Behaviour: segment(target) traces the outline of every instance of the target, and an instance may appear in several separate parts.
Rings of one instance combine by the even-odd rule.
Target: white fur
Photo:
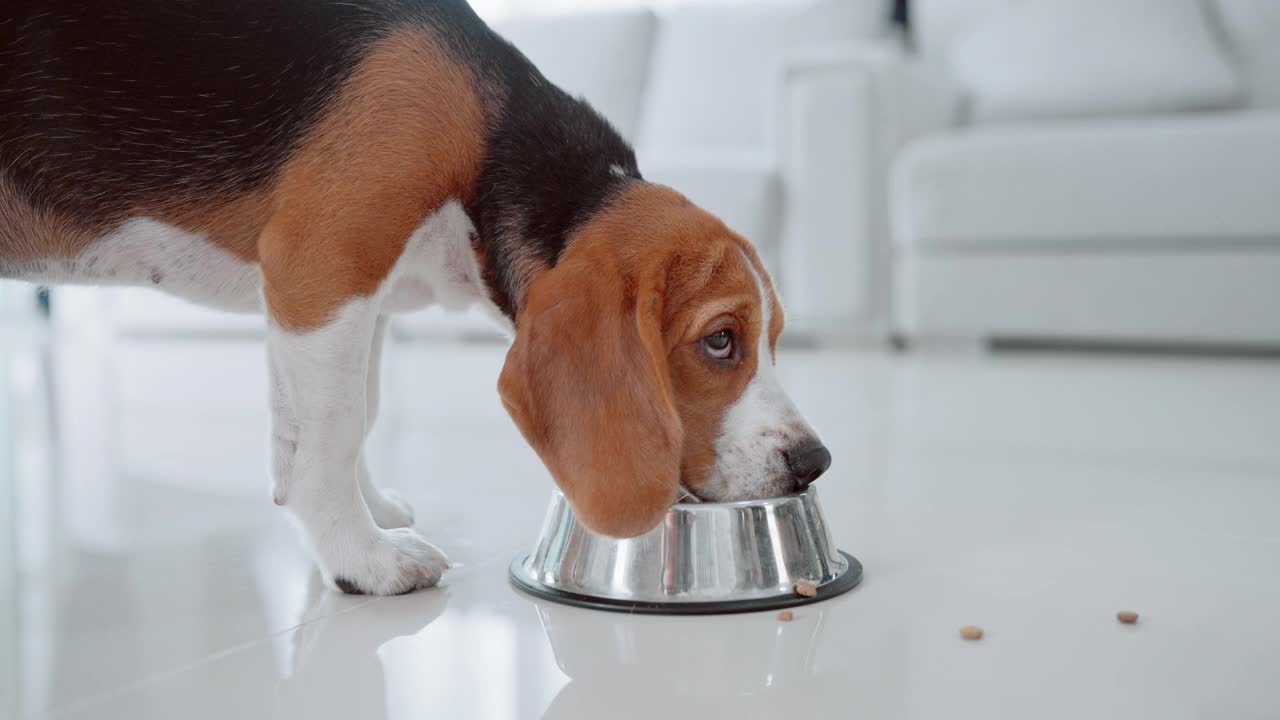
[[[351,585],[372,594],[394,594],[436,584],[449,564],[445,556],[410,528],[379,528],[364,493],[375,489],[362,477],[363,447],[369,425],[370,401],[368,387],[375,335],[381,324],[377,296],[349,302],[327,326],[310,332],[293,334],[269,319],[268,346],[273,376],[273,446],[276,475],[273,496],[293,513],[312,548],[326,581],[337,586]]]
[[[379,490],[373,482],[367,464],[363,447],[357,467],[357,475],[361,493],[376,524],[385,529],[413,526],[413,509],[397,492],[386,490]],[[366,414],[365,437],[371,432],[380,407],[380,395],[382,351],[386,333],[387,315],[381,315],[378,320],[374,332],[366,376]]]
[[[470,241],[474,229],[459,202],[449,202],[429,218],[411,236],[396,266],[373,295],[348,302],[325,327],[297,334],[269,321],[268,343],[272,380],[274,499],[292,511],[313,548],[326,580],[333,586],[344,580],[369,593],[391,594],[434,585],[449,565],[444,555],[411,529],[413,510],[395,494],[379,490],[370,479],[362,448],[379,409],[378,368],[387,313],[435,303],[458,309],[479,302],[499,318],[502,314],[488,301]]]
[[[757,350],[757,365],[755,375],[748,383],[742,394],[726,411],[715,444],[716,464],[702,491],[704,499],[719,500],[765,497],[792,491],[782,450],[807,438],[816,437],[779,383],[770,346],[768,329],[773,310],[771,298],[762,279],[748,260],[761,299],[762,325]]]
[[[252,311],[260,308],[259,273],[255,264],[245,262],[202,237],[148,218],[134,218],[124,222],[106,235],[93,241],[79,256],[69,259],[52,259],[26,264],[17,278],[36,282],[108,285],[149,285],[191,301],[218,308],[237,311]]]
[[[511,335],[515,330],[508,318],[489,300],[471,241],[475,228],[459,201],[449,201],[431,216],[411,235],[404,252],[382,287],[384,312],[399,312],[437,304],[449,309],[460,310],[478,304]]]

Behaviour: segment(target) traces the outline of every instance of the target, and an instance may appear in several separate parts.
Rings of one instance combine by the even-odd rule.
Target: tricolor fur
[[[766,496],[799,488],[825,470],[829,457],[776,383],[772,359],[783,316],[770,280],[750,244],[674,191],[643,182],[630,147],[590,107],[557,89],[459,0],[264,0],[249,4],[159,0],[17,0],[0,9],[0,276],[44,282],[145,285],[221,308],[266,311],[272,392],[274,500],[293,511],[329,582],[347,591],[386,594],[433,585],[448,565],[443,555],[411,529],[412,512],[401,499],[374,486],[363,459],[363,443],[378,411],[378,361],[387,314],[431,304],[484,306],[516,332],[499,385],[504,404],[585,522],[603,532],[623,536],[647,531],[683,491],[711,500]]]

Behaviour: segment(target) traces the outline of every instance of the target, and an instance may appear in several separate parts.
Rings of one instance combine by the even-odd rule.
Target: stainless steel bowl
[[[818,503],[815,488],[800,494],[762,500],[727,503],[691,503],[674,505],[657,528],[637,538],[615,539],[595,534],[577,521],[570,506],[558,491],[553,496],[541,533],[532,554],[511,563],[510,578],[516,587],[535,596],[556,602],[610,610],[664,614],[703,614],[754,611],[798,605],[827,599],[853,588],[861,579],[862,565],[850,555],[836,550]],[[801,581],[816,586],[817,594],[811,598],[796,594],[795,585]]]

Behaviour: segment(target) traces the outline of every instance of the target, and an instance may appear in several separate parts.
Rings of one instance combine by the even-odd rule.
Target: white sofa
[[[951,110],[921,119],[930,132],[896,156],[890,177],[894,328],[908,338],[957,337],[994,339],[1274,345],[1280,343],[1280,2],[1255,0],[919,0],[913,7],[919,54],[902,62],[932,75],[939,100]],[[868,159],[884,149],[867,146]]]
[[[864,329],[884,312],[871,306],[874,270],[859,188],[870,184],[868,170],[860,165],[870,89],[858,63],[896,59],[899,44],[890,29],[887,0],[811,0],[757,2],[738,5],[688,6],[660,13],[639,10],[503,19],[493,25],[527,54],[551,80],[595,105],[637,148],[643,174],[650,179],[677,187],[756,243],[775,274],[789,311],[789,336],[800,336],[806,327],[820,331]],[[60,289],[56,308],[64,324],[113,325],[121,335],[240,334],[259,332],[261,320],[206,311],[144,290],[81,291]],[[393,335],[402,336],[496,336],[497,330],[483,313],[457,314],[431,309],[394,320]]]

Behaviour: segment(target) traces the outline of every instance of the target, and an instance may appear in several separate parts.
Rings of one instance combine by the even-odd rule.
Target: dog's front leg
[[[377,525],[383,528],[412,527],[414,517],[411,505],[396,492],[378,488],[371,477],[364,452],[362,452],[357,468],[360,487],[365,500]],[[373,333],[371,352],[368,363],[366,390],[366,419],[365,434],[367,439],[378,416],[380,397],[382,351],[386,337],[387,315],[380,315]]]
[[[436,584],[449,563],[443,554],[409,528],[382,529],[376,524],[361,489],[362,453],[368,421],[368,382],[376,331],[380,331],[376,301],[371,298],[350,299],[325,325],[298,333],[277,321],[268,302],[269,318],[268,346],[272,375],[273,443],[275,476],[274,500],[294,513],[328,583],[346,592],[384,595],[401,593]]]

